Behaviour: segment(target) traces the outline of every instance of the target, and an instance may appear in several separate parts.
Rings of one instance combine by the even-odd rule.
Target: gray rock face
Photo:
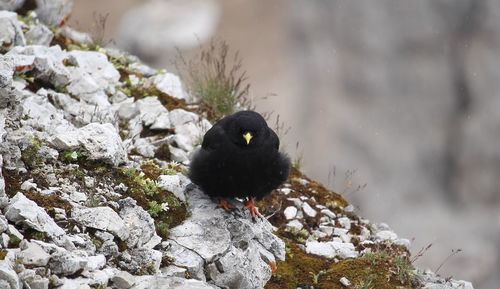
[[[42,249],[38,244],[30,242],[26,242],[25,245],[21,245],[24,247],[21,252],[19,252],[16,256],[22,259],[23,264],[30,265],[38,267],[42,267],[47,265],[51,256]]]
[[[171,73],[161,74],[153,77],[153,83],[158,90],[171,96],[181,99],[187,99],[187,94],[184,90],[181,82],[178,76]]]
[[[138,275],[150,274],[154,274],[158,272],[161,264],[162,257],[162,253],[159,251],[146,248],[136,248],[128,250],[124,252],[120,255],[120,260],[117,264],[123,269]]]
[[[68,62],[74,66],[68,67],[71,77],[70,84],[66,87],[69,93],[85,101],[90,104],[94,104],[100,106],[110,106],[105,90],[113,89],[120,77],[118,72],[114,66],[107,61],[107,57],[103,53],[91,51],[72,51],[68,53]]]
[[[184,202],[186,201],[185,191],[186,185],[186,184],[190,183],[189,179],[183,176],[179,175],[161,175],[158,179],[158,187],[165,190],[172,192],[177,198]]]
[[[80,207],[75,207],[72,211],[71,217],[75,220],[74,221],[84,226],[109,232],[121,239],[125,240],[129,237],[130,233],[122,218],[112,209],[109,207],[96,207],[92,208]]]
[[[131,289],[141,289],[158,288],[181,289],[215,289],[219,288],[208,284],[202,281],[197,280],[174,277],[150,276],[141,278],[137,282],[135,286],[131,287]]]
[[[26,44],[26,41],[22,31],[21,26],[17,18],[17,14],[12,12],[4,11],[0,11],[0,27],[4,28],[0,30],[0,52],[7,52],[11,48],[18,45],[22,46]]]
[[[64,61],[67,57],[66,53],[58,46],[53,46],[49,47],[37,45],[33,45],[24,47],[18,46],[11,50],[6,55],[17,58],[21,55],[25,55],[28,59],[33,61],[32,63],[35,77],[39,78],[50,83],[55,87],[63,87],[67,85],[71,78],[70,72],[68,70],[64,65]]]
[[[73,4],[73,0],[36,0],[37,6],[36,12],[38,16],[45,24],[53,26],[62,26],[67,18],[70,14],[72,9]]]
[[[436,276],[433,272],[420,272],[419,277],[422,283],[422,289],[474,289],[471,283],[466,281],[460,280],[452,280],[446,281],[441,278]]]
[[[182,224],[172,229],[169,238],[179,245],[194,252],[202,258],[208,271],[208,276],[216,286],[231,288],[262,288],[271,276],[271,270],[268,264],[269,261],[275,261],[274,257],[283,261],[285,254],[284,242],[272,234],[272,226],[265,220],[259,220],[254,224],[246,213],[238,217],[226,213],[221,209],[216,209],[216,204],[200,191],[195,189],[189,192],[187,201],[191,212],[191,217]],[[190,263],[192,270],[197,271],[197,262],[196,258]],[[175,250],[180,250],[175,245],[172,249],[175,257]],[[178,259],[183,258],[177,254]]]
[[[51,217],[41,208],[34,202],[26,198],[23,194],[19,192],[11,199],[9,204],[5,210],[5,217],[10,221],[16,223],[21,223],[40,232],[45,232],[49,237],[56,238],[65,235],[65,231],[55,223]]]
[[[0,156],[0,198],[4,198],[6,197],[5,190],[5,181],[2,174],[3,160],[3,158],[1,154]],[[0,133],[1,135],[1,120],[0,118]],[[0,142],[1,144],[2,139],[0,135]]]
[[[65,276],[73,274],[80,270],[82,270],[86,267],[87,263],[86,258],[76,255],[71,252],[57,252],[52,255],[50,260],[49,267],[54,274],[62,275]]]
[[[132,287],[135,283],[136,281],[134,276],[129,273],[125,271],[119,271],[112,279],[113,285],[117,287],[119,289],[128,289]]]
[[[187,269],[188,273],[194,278],[200,280],[205,281],[206,279],[204,272],[204,264],[205,262],[203,258],[195,252],[189,249],[188,249],[174,241],[171,241],[171,244],[169,248],[165,253],[173,259],[172,263],[177,266]]]
[[[92,123],[79,129],[59,134],[54,137],[51,142],[55,147],[61,150],[71,150],[75,151],[79,149],[83,150],[91,160],[101,160],[116,166],[127,161],[127,154],[123,145],[121,139],[116,130],[111,124],[108,123],[104,124]]]
[[[28,45],[38,45],[49,46],[52,40],[54,35],[52,31],[42,24],[38,24],[33,26],[25,33],[26,41]]]
[[[129,248],[138,247],[143,247],[147,243],[154,237],[158,237],[155,230],[154,221],[151,217],[145,210],[138,206],[137,206],[135,201],[130,198],[126,198],[128,199],[120,200],[119,203],[121,208],[119,212],[120,217],[122,218],[124,222],[126,227],[130,233],[127,239],[127,245]],[[153,247],[159,243],[158,241]]]
[[[0,280],[4,280],[10,287],[10,289],[21,289],[22,285],[17,274],[13,269],[11,265],[15,258],[15,251],[13,250],[8,250],[8,252],[4,260],[0,260]]]

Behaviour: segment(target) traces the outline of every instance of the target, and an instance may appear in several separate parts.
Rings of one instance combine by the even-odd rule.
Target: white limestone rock
[[[22,46],[26,45],[26,41],[22,31],[20,22],[17,19],[17,14],[13,12],[5,11],[0,11],[0,27],[4,28],[0,30],[0,52],[4,53],[8,51],[15,46]]]
[[[114,286],[119,289],[128,289],[135,285],[136,279],[137,278],[126,271],[119,271],[119,272],[115,274],[113,278],[111,279],[113,283]]]
[[[43,0],[36,0],[36,7],[35,12],[39,19],[49,26],[63,26],[65,21],[70,14],[72,10],[73,6],[73,0],[53,0],[49,1]]]
[[[158,126],[162,125],[160,123],[156,124],[157,120],[160,117],[162,117],[161,122],[164,122],[163,118],[170,115],[167,110],[159,100],[157,96],[147,96],[149,97],[142,98],[136,101],[135,104],[140,114],[140,118],[144,126],[149,127],[155,124]],[[170,124],[170,118],[169,121]]]
[[[168,249],[166,252],[167,255],[173,259],[172,264],[184,268],[186,268],[188,273],[194,278],[205,281],[206,279],[204,272],[204,265],[205,263],[203,258],[193,251],[188,249],[174,241],[171,241]]]
[[[61,150],[70,150],[74,151],[79,149],[84,151],[90,160],[101,160],[112,165],[117,166],[127,161],[127,154],[117,130],[109,123],[104,124],[92,123],[81,128],[56,135],[55,137],[51,139],[51,143],[57,148]]]
[[[5,260],[0,260],[0,280],[4,280],[10,287],[10,289],[21,289],[23,288],[18,276],[16,272],[12,267],[12,265],[15,259],[16,251],[18,250],[13,250],[9,249],[8,251],[7,249],[7,254],[4,259]]]
[[[122,269],[137,275],[146,273],[151,274],[158,274],[162,259],[162,254],[160,251],[146,248],[142,247],[143,248],[135,248],[124,251],[119,257],[118,266]]]
[[[89,283],[93,282],[90,280],[91,279],[78,277],[78,278],[73,279],[67,278],[62,278],[59,280],[63,283],[62,284],[61,286],[57,287],[57,289],[91,289]]]
[[[328,258],[333,258],[337,257],[344,258],[354,258],[358,256],[358,254],[355,250],[353,243],[346,243],[334,241],[325,242],[311,241],[306,242],[306,251],[307,253],[316,255]]]
[[[84,226],[100,230],[107,231],[111,233],[122,240],[126,240],[130,236],[130,232],[122,218],[112,209],[109,207],[93,207],[89,208],[83,207],[74,207],[72,211],[71,216],[74,221]]]
[[[23,264],[37,267],[41,267],[46,266],[50,258],[50,254],[46,253],[38,244],[31,242],[22,241],[21,246],[22,250],[17,255],[18,258],[21,258]]]
[[[176,277],[158,276],[142,276],[137,278],[136,284],[129,289],[147,289],[154,288],[189,289],[218,289],[219,287],[207,283],[202,281],[192,279],[188,279]],[[117,289],[125,289],[125,287],[120,287]]]
[[[71,275],[81,270],[87,269],[93,269],[100,266],[99,262],[103,263],[102,262],[102,258],[105,256],[99,257],[93,257],[90,259],[92,263],[90,268],[88,267],[89,263],[89,255],[85,252],[80,250],[76,250],[70,251],[65,250],[61,251],[58,251],[52,254],[50,259],[48,265],[52,272],[53,273],[62,276],[66,276]]]
[[[177,174],[178,175],[160,175],[158,179],[158,187],[165,190],[172,192],[178,199],[184,202],[186,201],[186,199],[185,192],[186,186],[189,182],[189,180],[185,177],[181,175]]]
[[[387,241],[395,241],[397,238],[397,234],[390,230],[384,230],[382,231],[378,231],[375,235],[376,240],[380,242]]]
[[[303,224],[298,220],[293,220],[289,222],[286,225],[287,228],[289,228],[297,230],[301,230],[303,228]]]
[[[35,74],[34,73],[35,78],[51,83],[55,87],[63,87],[69,84],[71,77],[70,73],[66,66],[63,64],[65,59],[67,59],[67,54],[58,46],[51,46],[51,47],[36,45],[24,46],[26,47],[17,46],[9,51],[6,55],[11,56],[16,56],[21,55],[34,56],[33,66]]]
[[[303,202],[302,207],[303,212],[308,216],[313,218],[317,215],[317,211],[310,206],[307,202]]]
[[[293,206],[290,206],[286,208],[283,213],[284,213],[286,219],[289,220],[294,219],[296,217],[297,213],[297,208]]]
[[[28,45],[38,45],[49,46],[54,36],[53,32],[46,26],[40,23],[39,23],[30,27],[30,29],[25,33],[26,41]]]
[[[341,277],[339,281],[343,286],[348,287],[352,284],[351,283],[350,280],[345,277]]]
[[[190,112],[187,111],[179,108],[180,109],[175,109],[169,112],[170,120],[171,124],[176,128],[181,125],[192,122],[196,122],[199,120],[199,116],[194,113]]]
[[[231,247],[230,251],[213,263],[208,264],[207,268],[208,274],[213,283],[220,287],[227,288],[256,289],[263,288],[266,283],[270,278],[272,273],[269,265],[262,261],[258,249],[254,243],[249,243],[240,248],[236,247]],[[252,272],[252,274],[248,274],[248,272]]]
[[[127,229],[130,233],[126,241],[129,248],[138,247],[143,247],[147,243],[155,236],[157,236],[155,228],[154,221],[149,214],[141,207],[136,205],[136,201],[130,198],[126,198],[119,201],[120,208],[119,215],[123,220]],[[159,243],[158,241],[153,247]]]
[[[5,210],[5,216],[8,220],[17,224],[21,223],[31,228],[44,233],[53,238],[59,237],[65,235],[64,230],[56,224],[48,214],[34,202],[26,198],[23,194],[19,192],[11,199],[9,204]]]
[[[153,77],[153,83],[157,89],[164,93],[176,98],[183,99],[187,99],[187,94],[184,90],[180,79],[177,75],[170,73],[166,73],[162,74],[159,74]]]

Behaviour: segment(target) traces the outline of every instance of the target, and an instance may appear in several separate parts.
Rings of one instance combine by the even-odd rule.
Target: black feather
[[[251,111],[241,111],[220,120],[205,134],[201,148],[194,156],[191,162],[189,176],[193,183],[197,184],[205,193],[212,197],[230,198],[235,197],[253,197],[260,199],[282,184],[288,177],[291,162],[287,156],[279,152],[279,139],[275,132],[269,128],[263,117],[258,113]],[[246,132],[250,132],[253,137],[248,145],[242,135]]]

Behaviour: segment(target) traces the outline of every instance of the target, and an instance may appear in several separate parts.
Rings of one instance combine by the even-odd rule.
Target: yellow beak
[[[244,138],[247,144],[248,145],[253,137],[251,133],[249,132],[245,132],[247,133],[243,134],[243,138]]]

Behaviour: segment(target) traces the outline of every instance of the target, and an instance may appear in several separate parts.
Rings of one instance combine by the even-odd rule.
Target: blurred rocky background
[[[267,1],[217,0],[75,0],[70,24],[76,28],[93,33],[106,44],[119,46],[147,60],[155,67],[172,69],[177,47],[188,57],[213,36],[227,41],[232,49],[240,51],[252,86],[251,91],[260,111],[274,111],[291,129],[283,141],[288,152],[296,158],[302,156],[304,171],[343,194],[358,207],[360,214],[380,222],[385,221],[403,237],[419,236],[413,243],[414,253],[427,244],[433,245],[417,262],[418,266],[436,269],[445,262],[439,272],[442,276],[459,276],[472,281],[477,288],[494,289],[500,280],[500,2],[495,0],[391,0],[375,1],[319,0],[315,1],[283,0]],[[463,249],[450,261],[446,261],[453,249]]]

